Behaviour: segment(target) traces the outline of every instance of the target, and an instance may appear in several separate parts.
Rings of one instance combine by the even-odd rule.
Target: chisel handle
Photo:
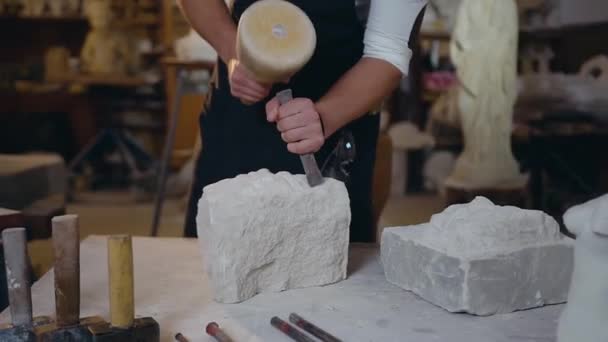
[[[304,155],[300,155],[301,162],[307,178],[308,184],[312,187],[318,186],[323,183],[323,177],[316,161],[314,154],[306,154]],[[293,94],[291,89],[287,89],[277,93],[277,99],[280,105],[283,105],[293,99]]]
[[[24,228],[11,228],[2,231],[2,241],[4,252],[6,274],[11,318],[14,326],[32,325],[32,303],[30,281],[26,231]]]
[[[324,342],[340,342],[342,341],[327,332],[296,314],[292,313],[289,317],[289,321],[317,338]]]
[[[80,306],[80,260],[78,215],[64,215],[52,218],[52,233],[55,261],[54,269],[55,289],[56,315],[56,324],[61,327],[71,326],[79,324]]]
[[[109,275],[110,297],[110,319],[112,327],[123,329],[131,327],[134,321],[134,287],[133,264],[132,239],[127,234],[108,237],[108,259]]]
[[[292,326],[288,323],[275,316],[271,320],[271,325],[293,340],[297,342],[315,342],[314,340],[298,330]]]
[[[219,326],[216,322],[212,322],[207,325],[206,330],[207,334],[213,337],[216,341],[221,342],[234,342],[233,339],[228,336]]]

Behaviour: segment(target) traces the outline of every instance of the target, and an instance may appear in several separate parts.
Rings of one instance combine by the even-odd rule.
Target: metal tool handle
[[[288,323],[275,316],[275,317],[271,318],[271,325],[280,331],[293,340],[299,342],[315,342],[314,340],[298,330],[292,326]]]
[[[314,154],[306,154],[304,155],[300,155],[301,162],[303,166],[307,179],[308,183],[312,188],[323,183],[323,177],[316,161]],[[276,94],[279,104],[282,105],[292,100],[293,96],[291,89],[287,89],[280,92]]]
[[[233,342],[233,339],[226,334],[219,326],[216,322],[212,322],[207,325],[206,330],[207,334],[215,338],[216,341],[221,342]]]
[[[6,274],[11,317],[13,325],[15,326],[32,325],[32,303],[30,283],[29,267],[27,249],[27,243],[26,230],[23,228],[12,228],[2,231],[2,241],[4,252]]]
[[[52,218],[52,232],[55,262],[54,268],[55,290],[56,314],[56,322],[58,326],[62,327],[75,325],[79,323],[80,307],[80,264],[79,245],[80,241],[79,237],[78,218],[76,215],[65,215]]]
[[[289,317],[289,321],[312,335],[324,342],[340,342],[342,341],[332,335],[296,314],[292,312]]]
[[[124,235],[112,236],[108,238],[108,260],[109,274],[110,296],[110,319],[112,327],[125,329],[131,327],[134,321],[134,292],[133,263],[132,240],[130,236]]]

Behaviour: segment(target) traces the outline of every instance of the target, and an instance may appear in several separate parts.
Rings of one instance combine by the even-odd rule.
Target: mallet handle
[[[11,228],[2,231],[2,241],[4,253],[7,283],[11,316],[13,325],[17,326],[32,325],[32,304],[28,260],[26,230],[23,228]]]
[[[55,287],[56,317],[56,324],[60,327],[71,326],[79,323],[80,307],[80,271],[79,238],[78,217],[75,215],[64,215],[52,218],[52,233],[55,259],[54,271]]]
[[[132,326],[134,321],[134,289],[132,241],[130,236],[123,235],[109,237],[108,242],[108,259],[109,271],[110,293],[110,312],[111,324],[113,327],[126,329]]]

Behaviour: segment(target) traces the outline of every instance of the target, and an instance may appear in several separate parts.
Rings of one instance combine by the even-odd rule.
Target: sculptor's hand
[[[300,155],[317,152],[323,145],[325,141],[322,123],[320,115],[317,111],[314,104],[310,99],[302,98],[296,98],[281,106],[280,107],[276,97],[267,103],[266,108],[267,120],[270,122],[275,122],[283,140],[287,143],[288,150],[292,153]]]
[[[229,79],[231,94],[235,97],[240,99],[244,104],[254,104],[266,98],[270,94],[271,85],[264,84],[256,81],[251,72],[236,59],[231,59],[228,65]]]

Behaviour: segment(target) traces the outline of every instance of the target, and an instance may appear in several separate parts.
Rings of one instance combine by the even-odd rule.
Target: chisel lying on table
[[[28,259],[26,231],[24,228],[10,228],[2,231],[2,242],[4,253],[6,276],[12,324],[0,326],[0,341],[7,342],[15,342],[36,341],[34,330],[36,326],[48,324],[52,321],[49,317],[32,318],[32,304],[29,267]]]

